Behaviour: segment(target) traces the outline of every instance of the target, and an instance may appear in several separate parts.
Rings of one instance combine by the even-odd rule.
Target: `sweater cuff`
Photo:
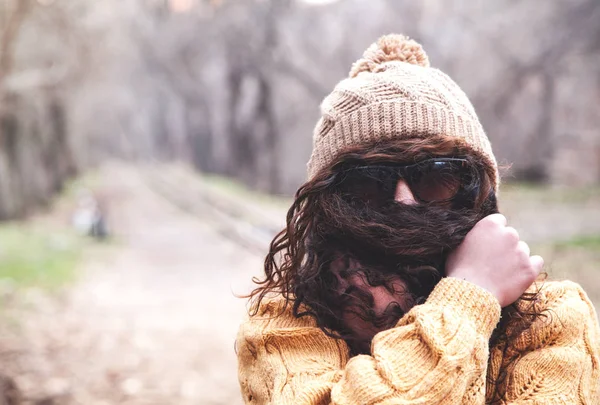
[[[426,302],[427,304],[447,308],[451,308],[458,316],[469,319],[473,322],[475,329],[483,334],[489,339],[500,318],[501,308],[499,303],[493,294],[485,289],[467,281],[452,277],[446,277],[439,282],[430,295]]]

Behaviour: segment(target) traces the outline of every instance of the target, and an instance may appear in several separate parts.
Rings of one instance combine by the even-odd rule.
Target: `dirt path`
[[[12,313],[13,318],[23,319],[18,332],[4,331],[3,341],[13,348],[1,360],[6,373],[16,377],[17,383],[32,400],[51,396],[56,404],[178,404],[234,405],[240,403],[233,340],[244,311],[244,302],[234,297],[232,291],[243,292],[248,290],[250,277],[260,269],[260,257],[252,255],[217,233],[205,222],[185,214],[150,190],[133,170],[113,168],[103,171],[100,180],[102,192],[109,196],[111,219],[118,241],[114,247],[93,249],[85,255],[82,280],[61,300],[52,300],[35,293],[27,299],[34,311],[21,306]]]

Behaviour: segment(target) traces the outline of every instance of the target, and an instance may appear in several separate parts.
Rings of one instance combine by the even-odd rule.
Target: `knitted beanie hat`
[[[455,82],[440,70],[430,67],[428,58],[421,45],[402,35],[392,34],[382,37],[368,48],[361,59],[353,64],[348,78],[338,83],[331,94],[325,98],[321,105],[321,116],[314,130],[312,155],[308,163],[308,176],[311,180],[321,169],[329,165],[332,161],[345,147],[379,140],[444,135],[462,138],[486,163],[486,169],[497,192],[499,181],[497,164],[488,139],[468,98]]]

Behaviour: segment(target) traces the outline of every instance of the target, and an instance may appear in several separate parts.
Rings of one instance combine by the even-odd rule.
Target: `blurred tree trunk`
[[[279,174],[280,168],[280,151],[279,142],[280,136],[277,129],[275,113],[272,107],[274,102],[273,98],[272,83],[262,76],[259,80],[260,97],[256,117],[257,123],[256,125],[264,131],[264,150],[263,159],[267,159],[267,177],[268,181],[266,191],[272,193],[276,193],[280,192],[280,178]]]
[[[0,18],[6,22],[6,25],[3,29],[0,44],[0,92],[2,91],[4,82],[7,76],[12,71],[14,58],[13,55],[15,43],[21,27],[30,9],[30,0],[18,0],[11,2],[5,2],[0,5]],[[3,106],[0,103],[0,108]]]
[[[555,149],[553,117],[555,90],[555,80],[553,76],[547,72],[542,72],[541,84],[542,88],[540,99],[540,113],[536,128],[526,141],[524,149],[524,153],[521,159],[525,168],[514,174],[522,180],[534,182],[546,182],[549,178],[550,163]]]
[[[22,395],[13,378],[0,374],[0,405],[22,405]]]
[[[49,88],[27,88],[29,94],[20,94],[9,85],[9,80],[15,69],[15,48],[23,24],[33,11],[31,0],[20,0],[12,3],[13,9],[9,8],[10,3],[4,3],[0,17],[8,23],[0,40],[0,220],[12,219],[24,216],[34,208],[47,203],[51,197],[61,188],[65,180],[76,171],[67,133],[65,112],[63,101]]]

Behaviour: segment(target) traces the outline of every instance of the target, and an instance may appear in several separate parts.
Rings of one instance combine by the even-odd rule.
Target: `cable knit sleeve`
[[[246,404],[288,404],[301,405],[334,404],[338,405],[413,404],[483,404],[485,400],[485,386],[489,338],[500,317],[500,307],[496,299],[487,291],[467,282],[447,277],[439,283],[425,303],[414,308],[393,328],[375,335],[372,345],[372,356],[361,355],[348,359],[348,350],[343,342],[328,337],[309,319],[295,319],[289,312],[274,318],[269,316],[278,305],[273,302],[267,303],[261,313],[242,325],[237,340],[240,383]]]
[[[496,356],[494,351],[502,349],[494,348],[489,372],[494,376],[500,369],[504,369],[506,376],[498,384],[497,391],[502,394],[503,404],[511,405],[532,404],[564,404],[569,405],[600,404],[600,330],[596,313],[592,304],[583,289],[575,283],[567,281],[544,283],[538,296],[537,303],[542,310],[542,315],[523,333],[509,344],[504,356]]]

